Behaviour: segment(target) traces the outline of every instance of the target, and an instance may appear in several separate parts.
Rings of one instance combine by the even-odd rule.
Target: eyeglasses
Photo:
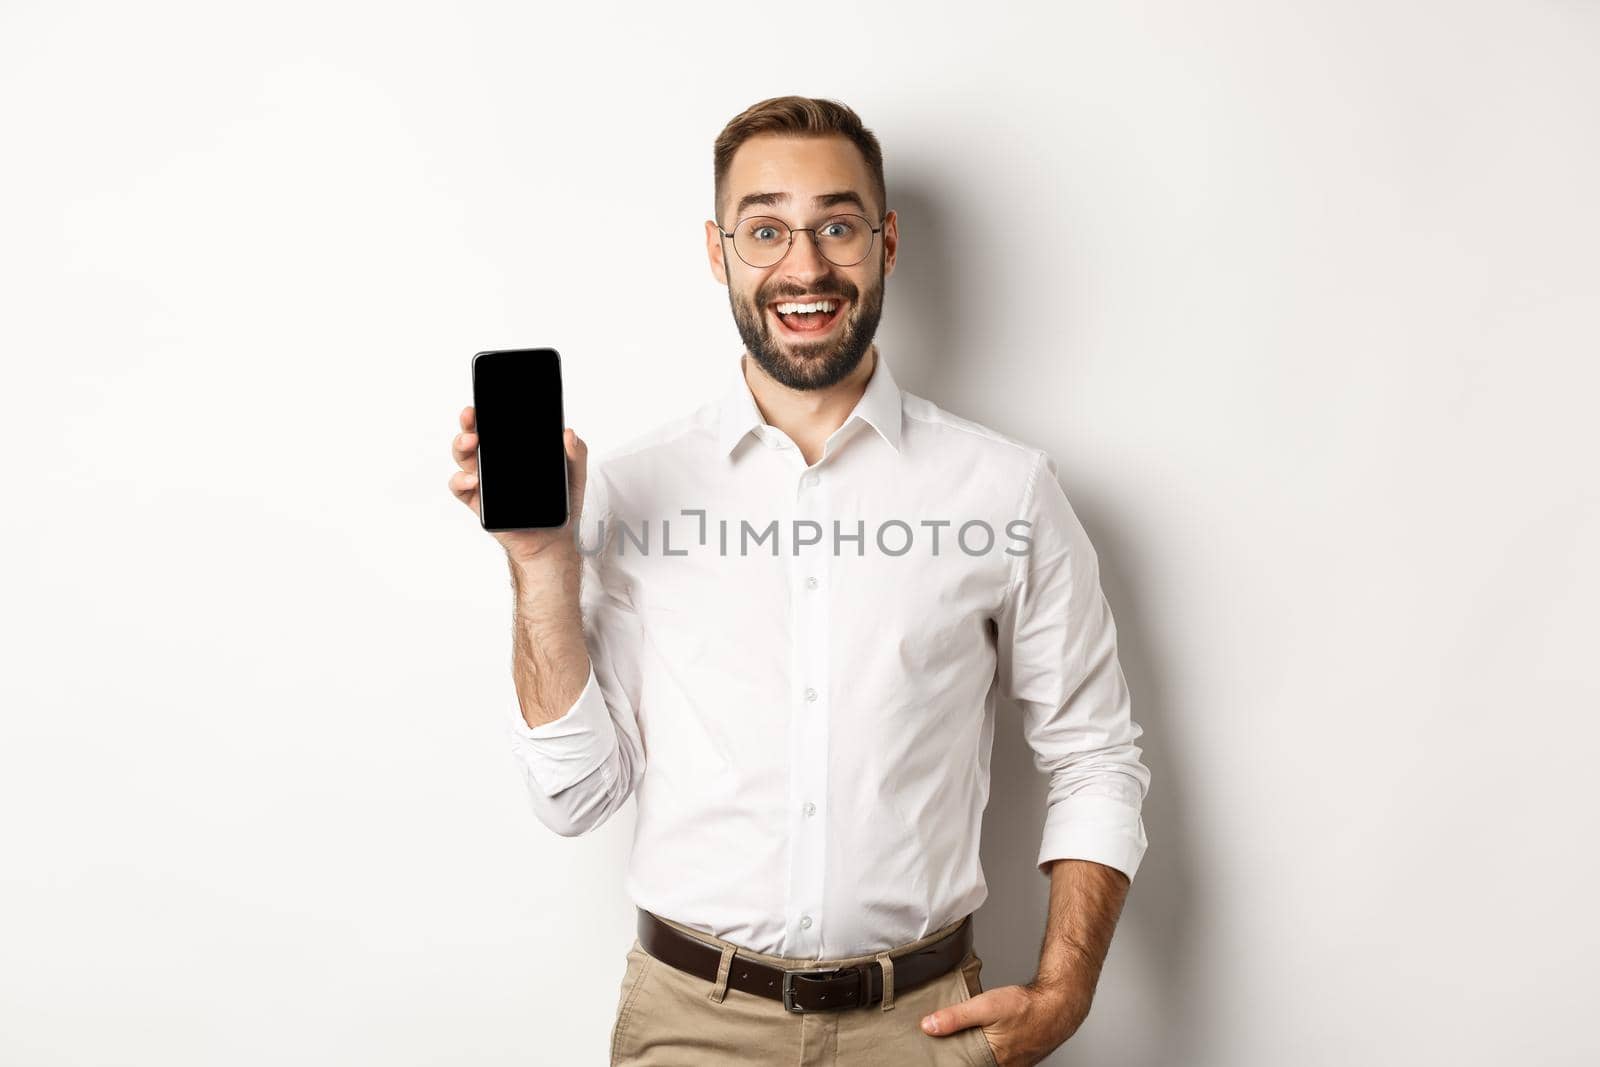
[[[867,218],[856,214],[841,214],[830,217],[818,226],[810,228],[790,228],[783,220],[768,216],[751,216],[739,221],[732,232],[717,229],[724,238],[732,237],[735,250],[740,259],[755,269],[774,266],[787,255],[795,233],[810,232],[821,257],[838,266],[846,267],[861,263],[870,252],[875,234],[881,232],[882,226],[873,227]]]

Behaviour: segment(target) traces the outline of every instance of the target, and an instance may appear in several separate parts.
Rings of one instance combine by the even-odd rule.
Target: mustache
[[[820,285],[811,290],[797,289],[770,292],[757,298],[756,304],[763,307],[774,302],[797,299],[812,293],[819,293],[826,297],[830,296],[846,300],[855,301],[859,294],[855,286],[849,285],[834,284],[832,285]]]

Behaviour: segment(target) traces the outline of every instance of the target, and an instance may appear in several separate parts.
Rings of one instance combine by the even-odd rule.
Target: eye
[[[833,219],[824,225],[824,231],[833,231],[826,234],[833,237],[849,237],[855,230],[854,224],[847,220],[841,219]]]
[[[779,220],[763,217],[746,220],[740,228],[740,237],[753,244],[762,245],[776,243],[787,238],[786,230]]]

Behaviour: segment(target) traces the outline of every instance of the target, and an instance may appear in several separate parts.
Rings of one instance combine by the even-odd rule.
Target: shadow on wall
[[[1059,461],[1069,498],[1100,554],[1102,583],[1117,624],[1119,657],[1132,694],[1134,719],[1146,730],[1139,742],[1153,778],[1143,813],[1150,848],[1134,882],[1087,1023],[1045,1064],[1098,1063],[1157,1067],[1207,1058],[1216,1022],[1195,1009],[1203,977],[1196,956],[1202,912],[1196,904],[1196,865],[1187,847],[1184,768],[1173,762],[1160,652],[1141,613],[1138,575],[1151,573],[1140,558],[1137,531],[1118,522],[1110,507],[1070,484],[1073,465],[1060,441],[1036,440]],[[989,896],[975,918],[976,948],[984,960],[984,988],[1027,982],[1035,974],[1048,908],[1050,882],[1035,866],[1044,823],[1047,784],[1023,735],[1020,708],[1003,699],[998,706],[981,858]],[[988,268],[962,261],[960,235],[941,218],[937,188],[897,174],[892,204],[902,221],[900,256],[885,296],[884,351],[898,354],[896,374],[906,388],[956,413],[1012,433],[1002,421],[971,412],[951,384],[966,353],[986,350],[971,318],[959,312],[964,272]],[[1049,403],[1049,399],[1028,391],[1017,402]]]

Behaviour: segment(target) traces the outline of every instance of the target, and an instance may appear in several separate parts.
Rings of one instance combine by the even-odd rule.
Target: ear
[[[707,220],[705,224],[708,256],[712,275],[720,284],[725,286],[729,284],[723,250],[724,242],[715,221]]]
[[[884,276],[888,277],[892,273],[895,263],[898,241],[897,213],[891,209],[884,217],[882,237],[884,252]]]

